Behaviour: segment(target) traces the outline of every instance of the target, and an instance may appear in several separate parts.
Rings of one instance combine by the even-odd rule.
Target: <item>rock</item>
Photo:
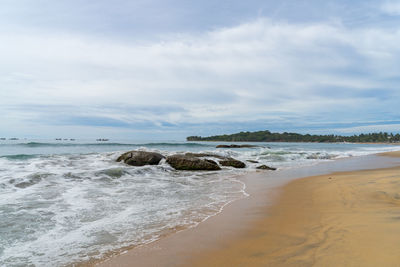
[[[167,157],[166,162],[171,165],[174,169],[179,170],[205,170],[209,171],[216,170],[220,170],[220,168],[216,162],[211,160],[199,159],[198,157],[183,155],[173,155]]]
[[[220,161],[218,162],[223,166],[230,166],[236,168],[244,168],[246,167],[245,163],[242,162],[238,160],[232,158],[228,158]]]
[[[269,170],[276,170],[276,168],[267,166],[268,165],[261,165],[257,167],[256,168],[256,169]]]
[[[217,162],[213,161],[214,160],[205,159],[205,161],[206,161],[213,164],[218,166]]]
[[[249,144],[239,145],[232,144],[230,145],[217,145],[216,148],[250,148],[257,147],[259,146],[253,145],[247,145]]]
[[[131,152],[127,152],[119,156],[116,161],[119,162],[124,160],[129,157],[131,157],[131,153],[133,152],[129,151]]]
[[[185,156],[194,157],[212,157],[220,159],[224,159],[225,157],[215,154],[209,153],[192,153],[188,152],[190,153],[185,153]]]
[[[155,152],[135,151],[131,151],[123,154],[116,160],[117,162],[124,161],[126,164],[134,166],[154,165],[158,165],[161,160],[161,159],[165,158],[164,156],[160,154]]]
[[[254,160],[247,160],[248,162],[253,163],[260,163],[258,161]]]

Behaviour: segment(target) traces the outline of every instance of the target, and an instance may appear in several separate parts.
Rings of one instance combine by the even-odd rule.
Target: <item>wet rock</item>
[[[247,160],[248,162],[253,163],[260,163],[258,161],[254,160]]]
[[[257,167],[256,168],[256,169],[269,170],[276,170],[276,168],[267,166],[268,165],[261,165]]]
[[[220,159],[224,159],[225,157],[215,154],[211,153],[192,153],[188,152],[190,153],[185,153],[185,156],[194,157],[212,157]]]
[[[232,145],[217,145],[216,148],[248,148],[259,147],[255,145],[250,145],[246,144],[242,145],[230,144]]]
[[[213,164],[218,166],[218,163],[214,161],[209,159],[205,159],[205,161],[206,161]]]
[[[242,162],[238,160],[231,158],[227,158],[218,162],[223,166],[230,166],[236,168],[244,168],[246,167],[245,163]]]
[[[123,154],[116,160],[118,162],[123,161],[127,164],[133,166],[155,165],[158,165],[161,160],[161,159],[165,158],[164,156],[160,154],[155,152],[137,151],[131,151]]]
[[[171,165],[174,169],[179,170],[205,170],[209,171],[216,170],[220,170],[220,168],[216,162],[211,160],[200,159],[200,158],[192,156],[182,155],[173,155],[167,157],[166,162]]]

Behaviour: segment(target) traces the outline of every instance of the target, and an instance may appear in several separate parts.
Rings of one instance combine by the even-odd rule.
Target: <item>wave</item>
[[[14,155],[10,155],[0,156],[0,158],[5,158],[11,160],[24,160],[31,159],[39,156],[34,154],[27,155],[29,154],[18,154]]]
[[[103,152],[88,154],[42,155],[22,164],[18,161],[5,161],[0,158],[0,190],[4,196],[0,198],[0,213],[8,215],[0,217],[0,225],[5,226],[0,233],[0,239],[8,248],[0,253],[0,266],[70,266],[72,262],[80,262],[88,259],[87,255],[91,255],[95,258],[124,247],[145,244],[177,229],[191,227],[220,211],[225,204],[245,196],[243,183],[237,181],[229,171],[218,174],[199,172],[191,173],[174,171],[165,163],[155,166],[134,167],[124,164],[115,162],[116,153]],[[27,156],[22,154],[10,156],[16,159]]]
[[[33,142],[29,142],[27,143],[7,144],[3,144],[0,146],[9,146],[32,147],[72,147],[95,146],[136,146],[141,147],[139,146],[154,147],[178,147],[182,146],[187,147],[206,147],[215,146],[210,144],[190,143],[165,143],[167,142],[161,143],[107,143],[109,142],[101,143],[53,143]]]

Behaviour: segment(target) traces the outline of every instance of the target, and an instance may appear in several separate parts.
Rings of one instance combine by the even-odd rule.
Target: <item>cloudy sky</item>
[[[0,0],[0,137],[62,137],[89,138],[93,137],[182,140],[188,135],[207,135],[258,130],[348,134],[379,131],[400,132],[400,1],[388,1],[252,0],[191,1],[183,0],[17,0]]]

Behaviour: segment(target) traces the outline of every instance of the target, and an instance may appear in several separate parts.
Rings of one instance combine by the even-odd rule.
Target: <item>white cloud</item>
[[[305,24],[273,23],[265,18],[230,28],[225,28],[198,35],[170,36],[167,41],[143,44],[73,35],[23,32],[2,32],[0,36],[0,108],[3,118],[7,118],[12,111],[13,116],[22,117],[36,112],[39,117],[45,113],[22,107],[32,105],[59,105],[70,106],[69,113],[60,112],[59,116],[98,116],[121,120],[128,123],[140,121],[178,123],[200,123],[226,121],[235,122],[279,118],[289,114],[300,118],[317,114],[329,114],[329,119],[350,120],[366,111],[376,111],[377,115],[392,107],[393,101],[400,96],[395,83],[391,82],[400,72],[400,31],[380,28],[350,29],[338,24]],[[370,90],[382,90],[382,95],[389,94],[391,98],[379,102],[370,94]],[[155,112],[159,108],[173,106],[180,109],[161,113]],[[148,107],[144,112],[130,112],[120,107],[129,107],[133,110]],[[11,112],[5,107],[15,107]],[[103,106],[114,106],[104,110]]]
[[[396,15],[396,16],[400,15],[400,1],[385,1],[381,6],[381,11],[386,14],[392,15]]]
[[[341,128],[337,128],[336,131],[345,134],[352,134],[357,133],[357,134],[361,133],[376,132],[391,132],[393,133],[398,132],[399,128],[400,128],[400,124],[380,124],[378,121],[376,124],[372,125],[359,126],[355,127]]]

